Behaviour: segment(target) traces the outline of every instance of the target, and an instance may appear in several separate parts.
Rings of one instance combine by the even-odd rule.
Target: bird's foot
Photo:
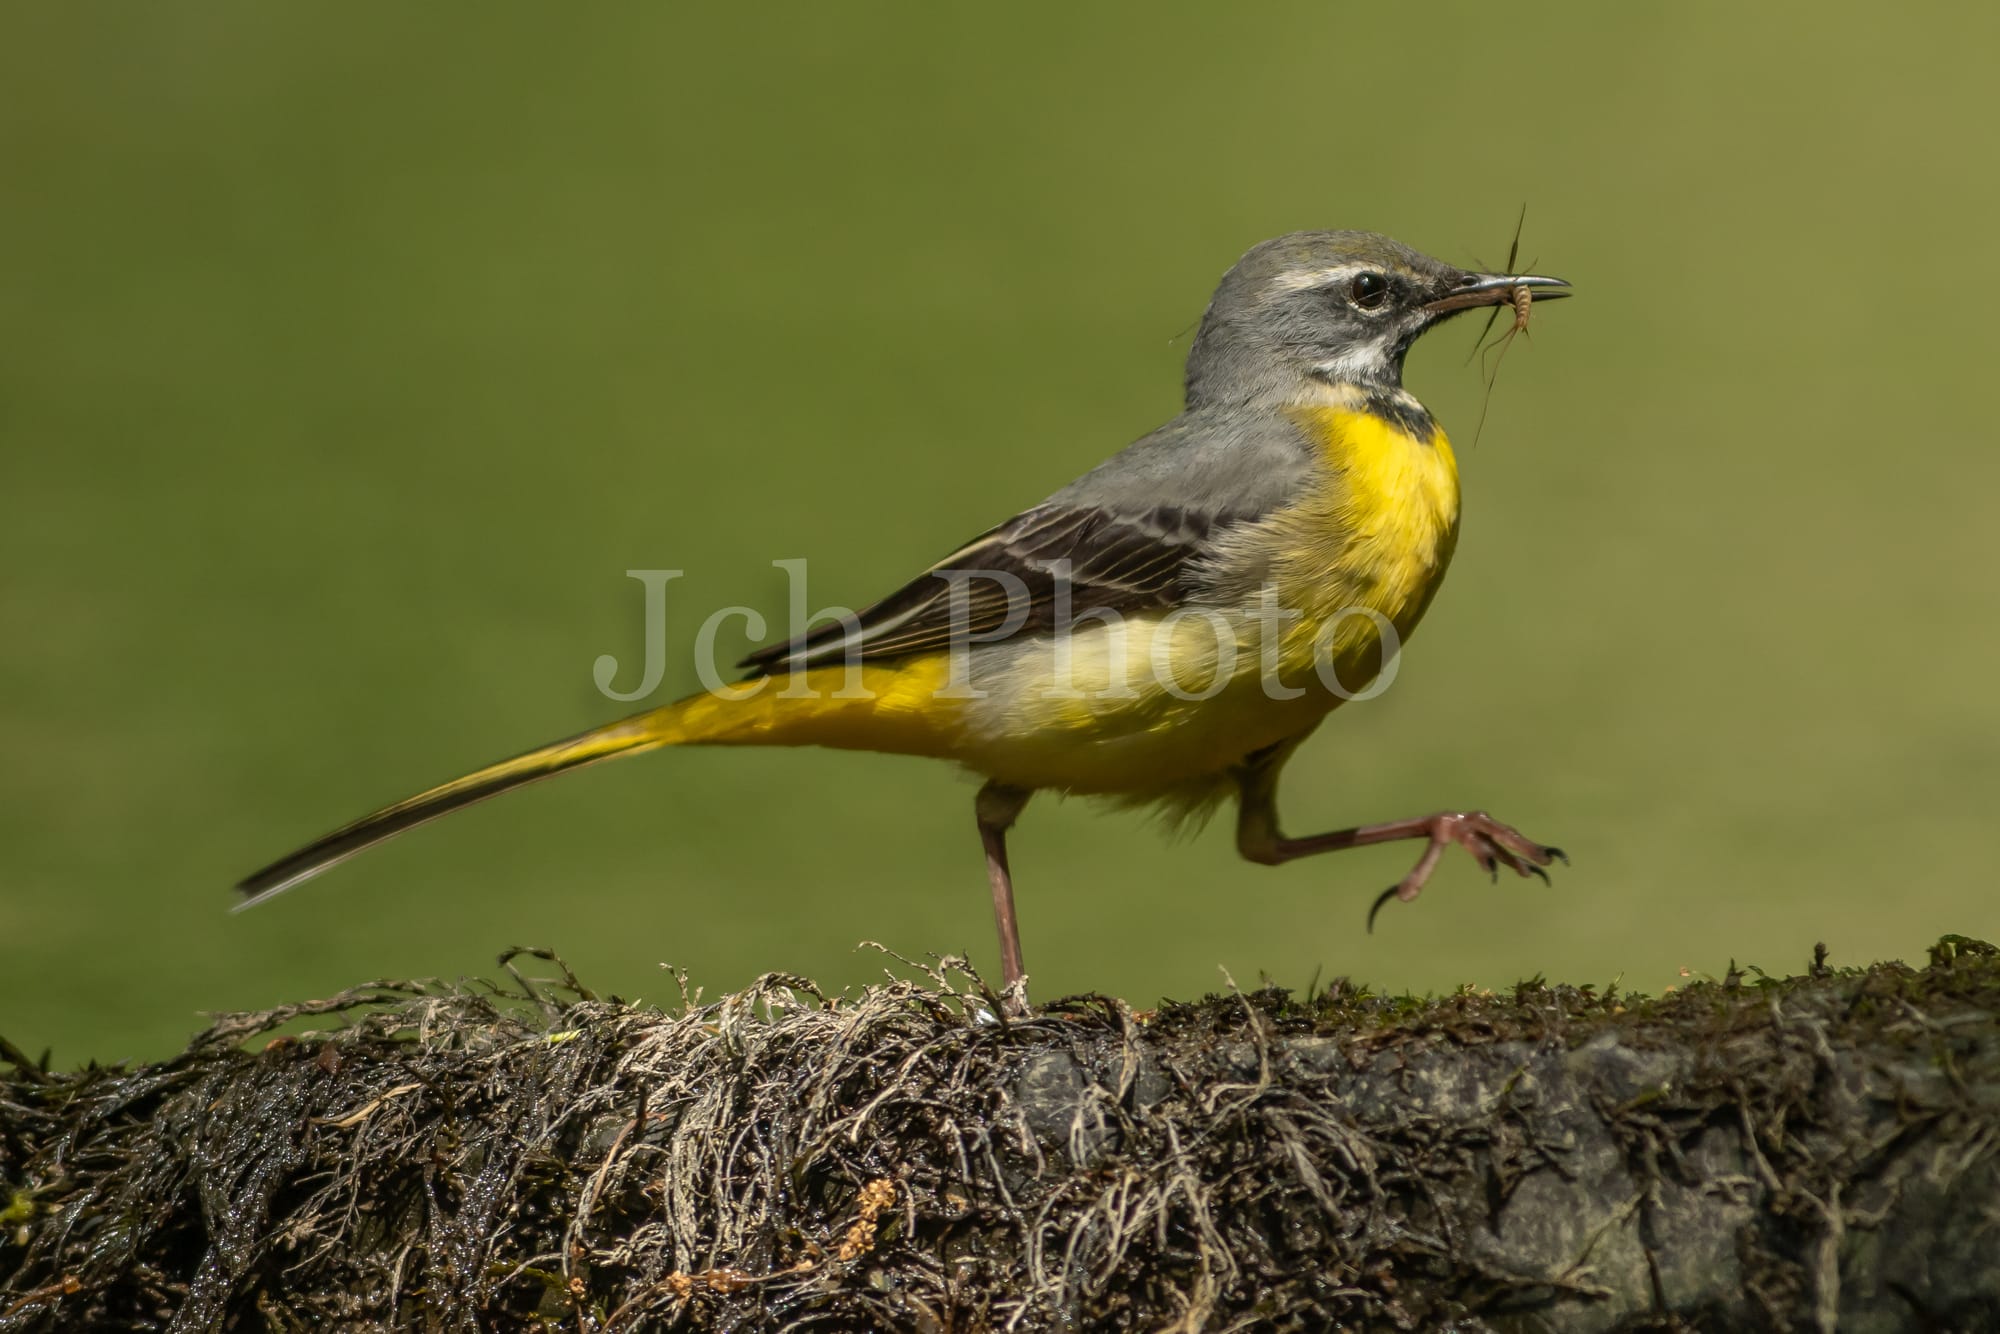
[[[1377,897],[1367,917],[1370,930],[1377,912],[1392,898],[1406,903],[1416,898],[1449,847],[1462,846],[1496,882],[1502,865],[1524,878],[1534,876],[1549,883],[1545,868],[1558,861],[1569,862],[1562,849],[1534,842],[1509,825],[1499,822],[1483,811],[1466,812],[1441,812],[1427,819],[1428,844],[1408,874]]]
[[[1002,1012],[1006,1018],[1013,1020],[1032,1018],[1033,1010],[1027,995],[1028,978],[1023,974],[1007,983],[999,998]]]

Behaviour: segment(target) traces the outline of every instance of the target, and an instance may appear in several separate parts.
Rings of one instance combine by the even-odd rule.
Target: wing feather
[[[1053,503],[1031,509],[973,540],[895,592],[858,613],[854,623],[829,622],[796,639],[758,649],[739,663],[755,677],[854,659],[866,662],[938,650],[950,646],[955,635],[991,635],[1020,607],[1015,588],[991,575],[1012,576],[1025,592],[1025,613],[1008,638],[1046,633],[1056,625],[1056,580],[1048,564],[1066,559],[1070,564],[1070,614],[1106,608],[1122,613],[1173,608],[1189,593],[1190,562],[1203,554],[1213,533],[1250,517],[1164,506],[1140,513],[1121,514],[1103,507]],[[954,585],[965,591],[954,599]]]

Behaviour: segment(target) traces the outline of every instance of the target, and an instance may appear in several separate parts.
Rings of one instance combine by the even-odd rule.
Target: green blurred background
[[[1014,839],[1028,957],[1040,996],[1097,988],[1146,1004],[1264,975],[1301,986],[1318,971],[1420,990],[1546,974],[1654,990],[1737,959],[1795,968],[1819,939],[1842,961],[1913,955],[1944,931],[2000,936],[1991,867],[1999,759],[1991,246],[2000,217],[1994,11],[1571,5],[870,7],[282,6],[8,5],[0,26],[0,1032],[65,1062],[163,1053],[212,1010],[297,1000],[377,975],[484,973],[509,943],[553,945],[600,989],[665,999],[664,960],[715,991],[779,968],[846,985],[880,974],[857,941],[994,958],[967,781],[920,762],[834,753],[674,753],[583,774],[427,828],[253,914],[228,915],[235,877],[380,801],[625,710],[593,690],[593,659],[639,649],[637,568],[673,567],[674,693],[693,686],[687,644],[713,606],[783,607],[774,558],[811,557],[816,602],[862,602],[1172,414],[1189,328],[1221,271],[1255,240],[1295,228],[1374,227],[1446,258],[1500,264],[1524,199],[1523,257],[1579,286],[1507,359],[1480,446],[1470,320],[1419,349],[1410,383],[1458,434],[1468,503],[1458,564],[1387,697],[1339,714],[1292,766],[1285,810],[1296,832],[1474,802],[1573,853],[1555,886],[1487,882],[1462,858],[1365,936],[1364,907],[1411,859],[1405,846],[1268,870],[1236,861],[1225,829],[1169,845],[1139,818],[1043,799]]]

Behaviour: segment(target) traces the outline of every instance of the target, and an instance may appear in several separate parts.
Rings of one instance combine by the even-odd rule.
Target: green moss
[[[1775,977],[1744,967],[1654,998],[1533,978],[1507,990],[1413,998],[1338,981],[1300,996],[1269,987],[1136,1013],[1116,999],[1084,995],[1004,1023],[978,980],[949,970],[832,999],[789,976],[672,1016],[595,999],[572,977],[471,988],[388,982],[309,1004],[221,1019],[173,1061],[52,1076],[31,1064],[0,1079],[2,1329],[151,1328],[172,1313],[200,1328],[253,1313],[276,1328],[461,1319],[573,1328],[613,1318],[761,1330],[799,1318],[882,1329],[1151,1328],[1182,1314],[1275,1329],[1428,1327],[1535,1311],[1536,1328],[1651,1329],[1646,1312],[1672,1287],[1680,1329],[1783,1328],[1830,1300],[1860,1328],[1902,1287],[1943,1312],[1985,1298],[1974,1258],[1920,1264],[1911,1237],[1951,1258],[1968,1196],[1986,1188],[2000,1074],[2000,951],[1947,937],[1921,972],[1894,964]],[[1936,1186],[1937,1236],[1899,1184],[1949,1143],[1962,1165]],[[1826,1212],[1841,1198],[1843,1296],[1826,1297]],[[864,1228],[861,1201],[886,1191],[893,1202]]]

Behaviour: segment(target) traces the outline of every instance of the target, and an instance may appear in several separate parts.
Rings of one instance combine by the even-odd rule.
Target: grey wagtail
[[[1424,840],[1413,869],[1377,900],[1414,898],[1453,843],[1488,870],[1540,875],[1560,854],[1480,812],[1444,812],[1295,839],[1280,832],[1275,799],[1281,766],[1331,710],[1372,683],[1429,606],[1454,552],[1461,507],[1456,461],[1443,429],[1401,384],[1405,355],[1419,336],[1459,312],[1569,294],[1559,278],[1462,271],[1377,234],[1342,231],[1294,233],[1256,245],[1222,277],[1187,357],[1184,411],[1044,501],[989,530],[860,614],[751,653],[744,685],[684,699],[492,765],[367,815],[251,875],[238,886],[255,904],[397,833],[520,785],[615,756],[681,745],[818,745],[952,760],[986,780],[975,801],[1010,997],[1024,1004],[1025,978],[1004,839],[1034,791],[1090,795],[1200,818],[1233,793],[1240,855],[1263,864],[1395,840]]]

